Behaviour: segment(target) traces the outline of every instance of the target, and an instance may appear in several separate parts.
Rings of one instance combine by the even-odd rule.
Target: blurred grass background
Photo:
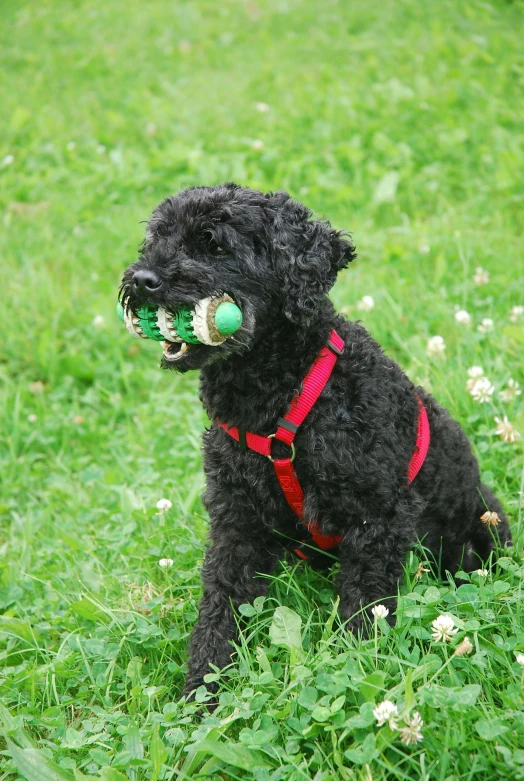
[[[18,732],[23,721],[65,773],[100,773],[108,781],[124,778],[173,778],[187,741],[196,740],[195,726],[163,740],[170,752],[163,769],[156,770],[150,743],[166,701],[179,730],[189,711],[176,711],[189,632],[195,618],[206,521],[201,505],[200,432],[207,423],[197,398],[197,376],[178,377],[157,371],[158,345],[132,343],[113,315],[121,271],[135,259],[146,219],[159,200],[185,186],[230,180],[264,190],[286,189],[338,227],[351,230],[360,258],[340,278],[332,297],[353,318],[359,318],[416,382],[423,382],[465,427],[481,460],[483,477],[503,498],[518,536],[521,510],[522,441],[508,445],[494,436],[494,415],[505,415],[524,434],[522,397],[507,405],[497,395],[511,377],[524,384],[522,323],[509,318],[512,307],[524,304],[522,209],[524,52],[522,2],[384,0],[381,4],[327,0],[248,0],[93,4],[82,1],[5,2],[1,5],[0,281],[4,302],[4,326],[0,352],[2,450],[0,476],[2,698],[13,714],[23,714],[7,734],[29,752]],[[337,766],[328,731],[313,748],[306,741],[277,778],[294,778],[289,767],[302,767],[296,778],[387,778],[495,778],[501,754],[479,743],[473,716],[460,714],[460,731],[442,730],[448,713],[434,710],[435,735],[407,758],[395,758],[382,746],[378,764]],[[284,568],[271,594],[322,627],[334,580]],[[488,632],[524,651],[519,603],[520,587],[515,575],[506,612]],[[480,364],[497,388],[492,404],[477,405],[466,392],[467,367]],[[505,776],[519,778],[517,716],[506,734]],[[504,719],[501,670],[489,684],[485,713]],[[10,748],[0,778],[45,781],[69,776],[27,776]],[[93,708],[105,714],[105,737],[89,744]],[[427,338],[439,334],[446,340],[445,358],[429,358],[426,351]],[[242,702],[243,670],[231,685],[229,709]],[[453,315],[459,306],[472,313],[471,327],[458,326]],[[477,265],[489,271],[489,284],[478,286],[472,280]],[[375,309],[362,313],[355,304],[364,295],[373,295]],[[163,496],[174,502],[168,515],[157,514],[155,504]],[[494,320],[494,331],[482,335],[476,328],[484,316]],[[212,772],[231,779],[239,771],[224,763]],[[393,660],[401,642],[395,634],[384,648]],[[176,560],[167,573],[157,565],[162,556]],[[403,676],[400,663],[387,672],[397,683]],[[262,626],[256,642],[267,645],[267,627]],[[136,749],[135,726],[147,752]],[[158,687],[144,707],[146,687]]]

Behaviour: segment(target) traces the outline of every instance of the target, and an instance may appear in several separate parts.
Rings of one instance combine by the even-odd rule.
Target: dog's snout
[[[153,271],[149,269],[139,269],[133,273],[132,281],[136,291],[143,294],[156,291],[161,287],[162,282],[158,275]]]

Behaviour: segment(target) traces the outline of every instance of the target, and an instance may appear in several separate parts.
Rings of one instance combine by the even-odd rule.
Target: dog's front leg
[[[207,551],[202,572],[203,591],[198,620],[190,641],[189,671],[183,693],[187,695],[204,683],[204,676],[211,671],[210,664],[222,668],[228,664],[233,650],[231,642],[236,636],[236,627],[234,611],[240,604],[252,602],[256,597],[267,593],[268,580],[263,577],[257,577],[257,573],[271,574],[279,558],[278,544],[271,539],[264,539],[263,531],[253,536],[253,525],[250,529],[250,534],[241,538],[233,527],[212,530],[212,543]],[[217,688],[207,683],[207,688],[211,690]]]
[[[340,547],[340,558],[341,566],[339,579],[340,609],[341,616],[347,621],[346,627],[351,631],[366,633],[363,608],[378,601],[389,609],[388,621],[393,625],[398,583],[402,575],[406,552],[415,540],[411,525],[400,518],[395,517],[379,521],[370,519],[361,521],[345,535]]]

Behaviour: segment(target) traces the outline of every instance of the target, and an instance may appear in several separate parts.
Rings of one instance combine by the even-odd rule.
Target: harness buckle
[[[327,341],[326,346],[337,356],[342,356],[344,352],[345,347],[344,343],[341,348],[336,345],[335,344],[331,338]]]
[[[290,462],[293,463],[296,454],[295,447],[293,442],[291,442],[289,446],[291,449],[291,453]],[[274,462],[274,458],[269,454],[268,453],[267,457],[272,463]],[[273,434],[267,436],[268,439],[274,439],[276,435],[274,432]],[[287,443],[283,443],[281,444],[285,444]]]

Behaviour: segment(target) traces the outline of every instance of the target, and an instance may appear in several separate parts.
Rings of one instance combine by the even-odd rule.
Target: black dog
[[[340,611],[350,630],[365,628],[363,608],[378,600],[392,607],[407,550],[419,539],[447,571],[462,566],[465,546],[469,549],[470,569],[481,566],[494,550],[494,528],[502,545],[511,543],[510,531],[500,503],[480,480],[478,466],[462,430],[423,388],[417,388],[359,324],[348,322],[336,313],[327,295],[338,273],[356,256],[350,240],[327,223],[311,219],[311,212],[282,191],[267,194],[230,184],[192,188],[166,199],[150,217],[140,259],[126,270],[120,295],[134,312],[144,302],[160,305],[170,312],[209,296],[227,293],[243,311],[243,327],[218,347],[197,344],[181,351],[179,344],[165,350],[162,366],[180,371],[201,369],[200,397],[213,423],[204,436],[205,504],[210,516],[211,538],[202,573],[204,589],[198,622],[192,636],[186,694],[202,684],[211,663],[221,668],[229,663],[235,631],[234,608],[264,593],[269,581],[256,573],[271,573],[284,553],[283,542],[305,539],[304,524],[318,520],[323,534],[337,535],[335,552],[340,559]],[[295,435],[296,459],[293,466],[304,495],[302,522],[287,502],[270,460],[244,446],[242,431],[269,437],[301,388],[302,381],[334,329],[342,339],[346,349],[338,351],[330,379]],[[408,485],[407,474],[416,444],[421,402],[428,415],[431,442],[419,475]],[[273,458],[287,458],[290,448],[271,439]],[[488,526],[480,520],[487,510],[498,514],[498,526]],[[217,420],[239,429],[239,443],[217,424]],[[313,564],[326,554],[310,552]]]

